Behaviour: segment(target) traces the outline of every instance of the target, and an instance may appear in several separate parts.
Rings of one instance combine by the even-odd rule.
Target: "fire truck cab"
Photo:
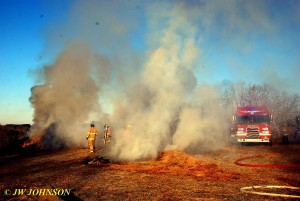
[[[238,107],[234,116],[233,117],[233,126],[232,135],[237,143],[244,143],[248,142],[253,143],[267,143],[272,144],[272,137],[271,126],[272,116],[268,110],[266,106],[246,106],[244,107]]]

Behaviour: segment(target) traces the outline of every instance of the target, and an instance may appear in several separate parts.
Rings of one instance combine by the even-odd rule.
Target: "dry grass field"
[[[53,151],[42,151],[38,152],[27,151],[15,153],[3,153],[0,157],[0,185],[2,200],[287,200],[287,198],[264,196],[244,193],[239,190],[243,187],[262,185],[291,186],[300,187],[300,144],[280,145],[267,146],[263,145],[229,146],[213,152],[190,154],[179,151],[166,151],[160,154],[156,160],[120,163],[100,163],[88,164],[92,159],[101,156],[101,150],[91,154],[84,148],[76,148]],[[234,163],[237,159],[255,155],[240,162],[244,164],[297,164],[298,166],[291,168],[267,168],[240,166]],[[39,195],[32,195],[28,193],[30,189],[71,189],[70,193],[66,195],[43,194]],[[284,192],[277,189],[266,189],[272,193],[300,195],[299,191]],[[26,189],[26,193],[13,195],[16,189]]]

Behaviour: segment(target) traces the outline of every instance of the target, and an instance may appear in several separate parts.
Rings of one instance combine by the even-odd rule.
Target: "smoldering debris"
[[[98,156],[96,157],[88,156],[90,157],[86,157],[83,161],[82,163],[85,165],[98,165],[109,164],[110,162],[110,160],[109,159],[102,156]]]

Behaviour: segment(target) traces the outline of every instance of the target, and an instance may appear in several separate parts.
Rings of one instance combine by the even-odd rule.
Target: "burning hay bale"
[[[226,181],[233,177],[233,173],[225,173],[217,164],[209,162],[203,161],[198,160],[193,156],[181,151],[163,151],[156,161],[155,160],[136,162],[112,163],[104,168],[125,171],[139,172],[143,172],[151,174],[167,174],[179,176],[183,177],[188,176],[203,180],[213,180]],[[105,158],[101,157],[89,161],[88,164],[100,165],[104,164],[110,160],[106,161],[105,162]]]
[[[166,151],[164,152],[163,152],[159,160],[160,161],[161,161],[163,167],[163,171],[164,171],[168,173],[181,175],[188,176],[196,176],[196,177],[205,175],[207,173],[215,171],[218,171],[218,168],[216,164],[212,163],[205,162],[197,160],[196,158],[186,153],[179,151]]]

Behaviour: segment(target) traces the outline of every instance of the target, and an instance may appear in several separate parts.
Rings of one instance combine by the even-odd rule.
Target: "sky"
[[[187,31],[177,30],[182,38],[193,36],[193,45],[189,48],[194,48],[192,68],[198,84],[206,83],[225,87],[240,80],[250,83],[257,84],[267,83],[287,92],[300,95],[300,86],[299,82],[300,68],[300,1],[294,0],[233,0],[223,1],[219,0],[163,1],[101,1],[91,0],[87,1],[73,0],[0,0],[0,95],[0,124],[13,124],[33,123],[34,108],[29,100],[32,87],[46,82],[40,72],[46,66],[53,64],[68,44],[78,41],[88,44],[92,52],[105,56],[109,62],[123,66],[124,76],[130,76],[131,70],[139,71],[138,66],[147,66],[150,61],[151,52],[163,42],[164,30],[170,31],[173,22],[167,19],[170,15],[176,17],[176,23],[180,23],[183,18],[188,20]],[[112,82],[111,85],[117,85],[119,82]],[[131,69],[133,62],[137,67]],[[178,58],[186,59],[188,55]],[[164,28],[170,25],[170,30]]]

